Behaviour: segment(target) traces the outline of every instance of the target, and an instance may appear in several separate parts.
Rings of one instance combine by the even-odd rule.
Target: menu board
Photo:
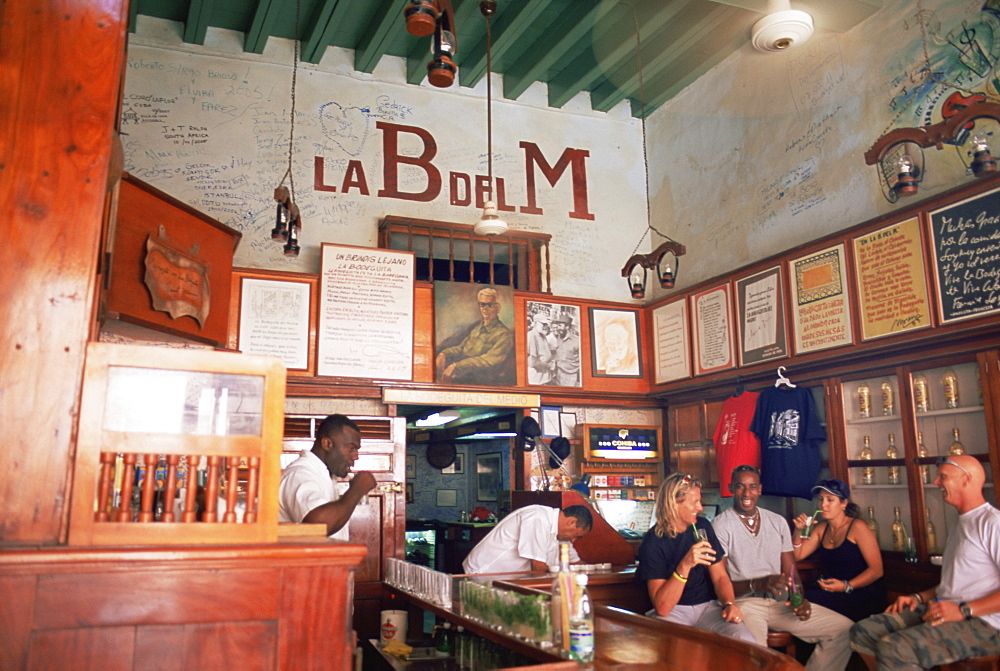
[[[686,301],[682,299],[661,306],[653,310],[655,345],[655,383],[659,384],[691,376],[688,338]]]
[[[731,299],[729,284],[724,284],[696,294],[691,297],[694,328],[695,373],[699,375],[734,367],[734,353],[732,327],[730,312]]]
[[[843,243],[794,260],[790,262],[795,349],[799,353],[821,350],[852,343],[850,309],[847,292],[846,271],[844,260],[845,249]]]
[[[412,378],[413,346],[413,290],[415,262],[413,253],[324,243],[322,247],[320,285],[320,304],[317,370],[318,375],[408,380]]]
[[[914,217],[853,239],[855,266],[858,285],[859,315],[862,339],[866,340],[899,333],[931,325],[925,269],[921,249],[918,218]]]
[[[780,265],[769,269],[736,282],[737,306],[741,366],[787,356],[788,352]]]
[[[942,323],[985,315],[1000,310],[1000,190],[995,190],[930,213],[928,225],[933,248],[931,253],[937,287],[939,316]]]

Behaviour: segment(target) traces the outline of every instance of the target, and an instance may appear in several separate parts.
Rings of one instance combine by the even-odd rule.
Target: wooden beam
[[[282,9],[282,0],[260,0],[249,29],[246,34],[244,42],[244,52],[261,54],[266,44],[268,37],[272,33],[276,19]]]
[[[336,27],[342,22],[342,17],[348,10],[348,0],[323,0],[318,16],[311,26],[303,41],[301,53],[301,61],[315,64],[319,63],[327,47],[333,43],[333,36],[336,31]]]
[[[184,29],[183,41],[186,43],[204,45],[212,9],[215,4],[210,0],[191,0],[187,18]]]
[[[384,0],[381,4],[369,23],[367,29],[355,49],[355,69],[361,72],[370,73],[374,70],[380,59],[394,41],[401,40],[406,33],[404,20],[402,12],[409,0]]]

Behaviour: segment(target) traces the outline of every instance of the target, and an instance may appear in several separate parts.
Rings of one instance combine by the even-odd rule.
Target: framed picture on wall
[[[416,477],[416,455],[407,455],[405,463],[405,478],[411,479]]]
[[[442,474],[464,474],[464,454],[460,452],[457,452],[454,460],[451,465],[446,467],[441,470]]]
[[[289,371],[309,372],[314,362],[313,349],[315,334],[310,332],[314,280],[301,280],[254,270],[252,274],[240,272],[238,290],[240,310],[237,348],[245,354],[260,354],[280,357]]]
[[[791,278],[795,352],[799,354],[853,344],[844,244],[839,244],[789,261],[789,273]]]
[[[414,503],[414,483],[408,482],[405,486],[405,499],[406,503]]]
[[[737,318],[740,364],[747,365],[788,356],[788,349],[782,279],[780,266],[775,266],[757,274],[736,280]]]
[[[476,456],[476,497],[477,501],[496,502],[502,478],[501,453],[485,453]]]
[[[642,370],[641,353],[639,342],[639,318],[638,311],[595,308],[589,308],[592,339],[591,357],[592,361],[592,374],[596,377],[641,377]]]
[[[694,369],[696,376],[735,367],[734,338],[734,330],[731,317],[731,297],[730,286],[727,282],[690,296],[694,338]]]
[[[656,308],[653,312],[654,330],[655,383],[659,384],[691,376],[689,348],[689,338],[686,299],[682,298]]]
[[[580,315],[579,306],[530,301],[526,301],[526,377],[528,385],[544,385],[578,387],[582,386],[580,350]]]

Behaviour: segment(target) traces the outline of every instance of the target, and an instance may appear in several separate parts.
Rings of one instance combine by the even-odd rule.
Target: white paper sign
[[[412,380],[413,354],[413,290],[415,262],[413,253],[370,248],[333,245],[324,243],[322,247],[317,375]]]

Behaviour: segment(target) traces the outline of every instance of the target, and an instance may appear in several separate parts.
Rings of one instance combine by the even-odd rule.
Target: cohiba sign
[[[429,131],[422,128],[379,121],[375,127],[382,131],[383,145],[382,188],[377,191],[377,197],[430,203],[440,196],[445,185],[442,171],[434,162],[438,149],[436,141]],[[536,183],[539,173],[553,188],[568,171],[572,187],[572,205],[568,212],[569,219],[594,220],[594,214],[589,211],[586,166],[590,151],[566,147],[554,164],[550,163],[536,143],[523,141],[518,144],[524,155],[525,203],[516,207],[507,203],[504,178],[495,178],[494,198],[500,211],[543,216],[544,212],[538,205]],[[314,187],[315,191],[348,193],[353,190],[368,197],[371,193],[363,163],[357,159],[348,160],[339,185],[332,183],[337,177],[328,174],[324,157],[314,156]],[[488,176],[449,171],[447,188],[450,205],[465,208],[475,202],[476,208],[482,208],[490,190]],[[400,166],[407,166],[407,183],[411,176],[422,174],[425,185],[421,191],[403,191],[400,182]],[[401,134],[414,135],[423,146],[422,152],[415,156],[400,154]],[[412,144],[413,138],[406,138],[406,144]]]

